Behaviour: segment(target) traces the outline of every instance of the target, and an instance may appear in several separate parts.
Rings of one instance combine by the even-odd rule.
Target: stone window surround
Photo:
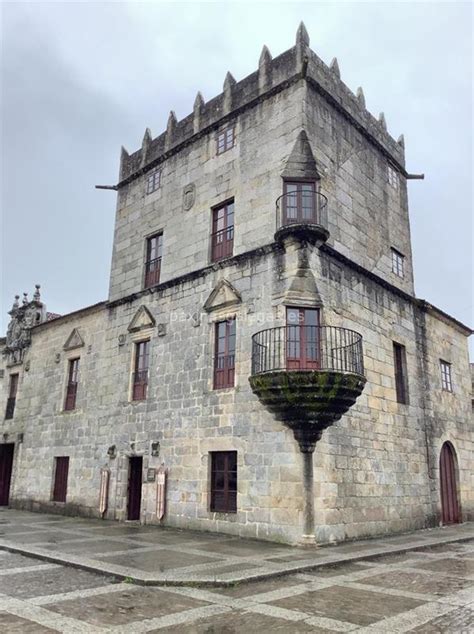
[[[397,191],[399,190],[399,173],[389,162],[387,165],[387,181],[392,188]]]
[[[452,364],[440,358],[441,385],[441,389],[446,392],[453,393],[452,371],[451,373]]]
[[[237,513],[238,483],[238,453],[235,449],[230,451],[211,451],[208,455],[210,474],[209,501],[209,509],[211,513],[233,514]],[[227,488],[224,483],[222,491],[227,493],[226,501],[229,508],[211,508],[216,506],[216,502],[213,498],[213,488],[214,460],[217,456],[217,453],[221,455],[226,454],[227,456],[225,461],[227,466],[230,458],[229,454],[235,454],[236,487],[235,492],[229,490],[228,486],[229,474],[229,470],[224,470],[224,481],[227,481]],[[216,490],[221,491],[221,488]]]
[[[391,247],[392,268],[392,272],[400,278],[404,278],[405,274],[405,256],[399,251],[393,247]]]
[[[209,264],[212,265],[234,256],[235,236],[235,209],[236,211],[235,197],[232,195],[223,199],[221,199],[210,207],[209,233],[208,260]],[[233,208],[232,215],[233,219],[232,230],[233,228],[232,248],[232,253],[222,258],[216,259],[218,260],[213,259],[213,236],[215,224],[215,212],[227,207],[232,204]]]
[[[148,195],[156,191],[161,187],[162,171],[162,167],[157,167],[149,172],[146,177],[146,194]]]
[[[160,279],[161,277],[161,263],[163,259],[164,237],[164,229],[159,229],[146,235],[145,236],[143,248],[143,281],[142,279],[143,286],[143,290],[146,290],[151,287],[146,287],[146,270],[148,262],[149,245],[151,240],[154,238],[161,236],[161,244],[160,269]],[[160,280],[156,283],[160,283],[161,279]]]
[[[235,437],[215,437],[204,440],[201,444],[201,479],[206,482],[206,504],[204,517],[211,519],[216,516],[220,521],[224,520],[230,522],[242,522],[243,519],[238,503],[236,513],[224,513],[210,510],[211,504],[211,461],[210,456],[211,452],[237,451],[237,470],[238,474],[237,485],[237,501],[241,492],[241,486],[246,477],[246,468],[244,462],[244,458],[246,450],[246,444],[241,438]],[[198,516],[203,517],[199,512]]]
[[[82,411],[80,405],[81,403],[76,392],[76,397],[75,408],[70,410],[65,409],[65,406],[69,373],[70,362],[77,358],[79,362],[77,380],[78,387],[81,383],[82,367],[82,358],[77,349],[71,349],[73,350],[64,351],[64,365],[62,385],[60,395],[59,412],[64,415],[70,415]]]
[[[235,147],[236,143],[236,126],[235,122],[232,122],[227,125],[216,132],[216,155],[220,155],[226,152]],[[228,132],[232,132],[231,136]]]
[[[215,310],[209,315],[208,322],[209,329],[208,336],[208,350],[211,352],[209,356],[211,360],[208,366],[210,370],[208,374],[208,392],[215,392],[214,385],[214,366],[215,346],[216,342],[215,337],[215,333],[216,323],[227,320],[234,319],[236,323],[236,333],[234,365],[235,366],[234,375],[234,385],[231,387],[218,388],[217,393],[223,393],[235,390],[239,385],[238,366],[239,368],[239,330],[238,325],[241,312],[240,307],[224,307]]]
[[[128,391],[127,400],[129,404],[139,404],[147,401],[147,399],[141,400],[133,400],[133,377],[135,370],[136,348],[137,350],[136,344],[145,341],[150,341],[149,361],[148,378],[150,375],[150,368],[152,364],[152,342],[154,333],[152,328],[146,328],[138,331],[129,333],[130,343],[132,344],[132,348],[130,356],[129,374],[128,381]],[[148,397],[148,390],[147,395]]]
[[[409,395],[408,376],[406,356],[406,346],[396,341],[393,341],[394,361],[395,384],[396,402],[405,405],[409,405]],[[402,384],[399,388],[397,385],[397,373],[399,373],[399,379]],[[397,358],[397,348],[400,352],[400,356]],[[398,362],[401,364],[397,367]]]

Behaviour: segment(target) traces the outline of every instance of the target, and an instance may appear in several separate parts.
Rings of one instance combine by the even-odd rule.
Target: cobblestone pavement
[[[36,556],[49,563],[66,564],[147,584],[195,584],[213,586],[245,581],[266,579],[282,574],[308,572],[314,568],[343,563],[350,564],[371,556],[392,554],[426,546],[438,546],[462,539],[474,538],[474,525],[470,524],[419,531],[408,534],[348,543],[316,549],[300,548],[265,542],[241,539],[227,535],[162,528],[154,526],[140,526],[89,519],[30,513],[8,509],[0,509],[0,549],[9,549],[20,554]],[[447,570],[448,563],[440,562],[439,567],[420,571],[417,582],[422,588],[424,578],[437,578]],[[391,583],[381,574],[378,582],[379,588]],[[450,571],[453,577],[457,577],[457,570],[453,567]],[[416,583],[410,579],[407,584]]]
[[[79,632],[125,632],[129,633],[156,632],[187,634],[247,634],[250,629],[261,634],[311,632],[316,634],[333,632],[384,633],[414,632],[421,633],[466,634],[474,632],[474,541],[439,546],[328,567],[314,571],[226,587],[207,588],[187,587],[146,587],[116,580],[112,577],[51,563],[5,551],[0,551],[0,631],[8,633]]]

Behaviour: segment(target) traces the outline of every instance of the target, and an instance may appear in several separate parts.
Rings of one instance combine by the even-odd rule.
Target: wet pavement
[[[23,512],[10,509],[0,509],[0,548],[40,558],[45,562],[74,566],[82,569],[150,585],[179,585],[194,584],[213,586],[271,578],[283,574],[311,571],[317,567],[323,575],[326,567],[341,563],[352,564],[369,557],[381,556],[385,557],[402,557],[404,552],[423,547],[438,547],[440,555],[436,561],[426,560],[424,570],[406,571],[402,581],[408,585],[418,584],[421,592],[426,578],[435,578],[441,573],[450,572],[454,578],[468,570],[472,574],[473,558],[463,570],[459,561],[442,555],[445,547],[452,553],[452,542],[474,538],[474,523],[419,531],[413,533],[347,543],[319,548],[300,548],[219,534],[127,524],[107,521]],[[381,573],[378,580],[379,587],[391,587],[393,579]],[[416,553],[411,551],[410,558],[416,558]],[[364,589],[365,581],[361,581],[360,590]],[[450,585],[449,593],[457,589]],[[460,581],[458,591],[464,586]]]
[[[261,634],[350,632],[380,634],[411,632],[427,634],[469,634],[474,632],[474,540],[424,548],[420,550],[345,563],[307,572],[225,587],[203,588],[186,586],[146,587],[122,581],[112,577],[43,561],[4,550],[0,550],[0,631],[10,634],[54,632],[79,633],[121,632],[126,633],[157,632],[183,634],[246,634],[254,630]]]

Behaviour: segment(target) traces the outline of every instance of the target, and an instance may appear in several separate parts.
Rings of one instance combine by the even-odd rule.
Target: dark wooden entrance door
[[[440,486],[441,490],[442,520],[442,524],[451,524],[460,522],[460,511],[457,491],[455,455],[454,449],[450,442],[445,442],[442,448],[440,456]]]
[[[130,457],[129,462],[128,502],[128,507],[127,520],[140,520],[140,514],[142,490],[142,479],[143,461],[142,457]]]
[[[0,444],[0,506],[6,506],[9,504],[10,488],[13,462],[14,444],[10,444]]]

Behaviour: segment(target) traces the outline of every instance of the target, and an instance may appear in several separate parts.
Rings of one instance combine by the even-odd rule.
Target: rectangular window
[[[299,369],[303,370],[318,369],[320,366],[320,352],[319,309],[287,307],[286,350],[286,369]]]
[[[221,154],[230,149],[234,146],[235,142],[235,129],[233,125],[227,128],[218,132],[216,138],[217,150],[217,154]]]
[[[163,237],[163,233],[159,233],[151,237],[147,238],[146,250],[145,273],[144,287],[149,288],[159,283],[162,257]]]
[[[9,394],[7,399],[7,403],[5,415],[5,419],[12,419],[14,415],[16,400],[17,391],[19,379],[19,374],[11,374],[9,381]]]
[[[399,176],[398,171],[389,164],[387,167],[387,179],[390,186],[396,190],[398,190],[399,186]]]
[[[161,185],[161,169],[157,169],[150,172],[147,176],[146,189],[146,194],[150,194],[157,190]]]
[[[232,255],[233,251],[234,227],[234,202],[231,201],[212,210],[212,215],[211,256],[212,261],[218,261],[224,258]]]
[[[146,399],[148,382],[149,356],[150,341],[146,340],[135,344],[135,356],[132,389],[132,400],[137,401]]]
[[[407,404],[409,403],[408,396],[408,383],[406,363],[406,349],[403,345],[393,342],[394,365],[395,375],[396,399],[398,403]]]
[[[316,186],[316,182],[298,182],[284,181],[284,190],[282,206],[283,211],[282,224],[285,225],[299,223],[319,224],[317,205]]]
[[[392,272],[398,276],[402,278],[404,277],[404,256],[399,252],[393,248],[391,249],[392,259]]]
[[[214,389],[228,388],[234,386],[235,370],[236,319],[230,319],[215,324],[215,346],[214,369]]]
[[[214,512],[233,513],[237,513],[237,451],[228,451],[224,452],[211,452],[211,489],[210,510]]]
[[[66,502],[68,477],[69,463],[69,457],[55,457],[55,464],[54,483],[52,500],[58,502]]]
[[[79,358],[69,360],[68,373],[68,379],[66,387],[66,395],[64,407],[66,411],[74,410],[76,405],[76,400],[78,380]]]
[[[440,359],[441,377],[442,389],[446,391],[452,392],[453,390],[452,385],[451,364],[445,361],[441,360]]]

